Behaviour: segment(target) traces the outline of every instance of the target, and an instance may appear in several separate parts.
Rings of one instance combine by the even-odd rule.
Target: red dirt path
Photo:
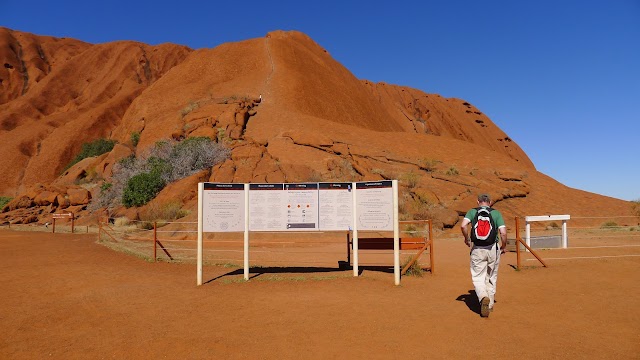
[[[416,359],[485,358],[498,359],[561,358],[638,359],[640,355],[640,256],[594,259],[550,260],[546,269],[531,261],[523,271],[516,271],[508,264],[515,264],[515,253],[504,254],[499,283],[496,309],[488,319],[480,318],[468,297],[471,285],[467,268],[468,252],[460,241],[444,240],[437,243],[435,275],[428,274],[421,278],[404,277],[401,286],[393,286],[393,274],[366,270],[360,278],[352,278],[351,271],[263,274],[246,283],[241,281],[242,275],[226,275],[234,269],[205,266],[206,285],[197,288],[195,265],[151,263],[114,251],[95,243],[96,235],[80,235],[18,232],[0,229],[0,287],[2,291],[0,298],[0,359],[144,358],[235,359]],[[570,250],[570,256],[592,256],[608,250]],[[640,255],[640,248],[625,249],[625,254]]]

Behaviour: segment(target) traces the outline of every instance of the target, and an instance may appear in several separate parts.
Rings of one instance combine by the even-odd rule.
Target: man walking
[[[461,224],[461,228],[465,244],[471,247],[470,258],[470,270],[473,284],[481,306],[481,317],[488,317],[493,308],[495,298],[498,270],[501,254],[505,252],[507,241],[507,229],[501,213],[491,207],[491,200],[489,194],[480,194],[477,199],[478,207],[472,209],[467,212]],[[502,241],[498,246],[498,240]],[[471,224],[470,229],[467,227]]]

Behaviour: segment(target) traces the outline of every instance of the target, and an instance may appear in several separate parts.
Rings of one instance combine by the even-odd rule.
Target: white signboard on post
[[[241,232],[245,230],[245,196],[244,184],[203,183],[203,232]]]
[[[197,259],[197,284],[202,286],[203,232],[244,232],[244,279],[249,280],[249,232],[254,231],[286,231],[311,230],[335,231],[352,230],[354,255],[353,262],[354,276],[358,276],[358,230],[385,231],[393,231],[394,251],[394,272],[396,285],[400,284],[399,255],[399,230],[397,225],[398,209],[397,180],[384,181],[345,183],[250,184],[198,183],[198,236]]]
[[[357,222],[356,226],[358,230],[369,230],[390,231],[394,231],[394,207],[392,181],[380,181],[376,182],[360,182],[356,183],[357,200],[356,201],[356,210],[357,216],[355,220]]]
[[[353,229],[353,194],[352,183],[319,183],[319,229],[323,231],[347,231]]]

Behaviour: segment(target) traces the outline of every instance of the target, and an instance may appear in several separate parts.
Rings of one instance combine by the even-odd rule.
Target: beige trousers
[[[500,259],[500,250],[497,243],[488,247],[483,247],[474,245],[471,250],[470,257],[470,270],[475,291],[480,302],[484,297],[489,297],[490,301],[490,308],[492,308],[494,303],[495,298],[498,270]]]

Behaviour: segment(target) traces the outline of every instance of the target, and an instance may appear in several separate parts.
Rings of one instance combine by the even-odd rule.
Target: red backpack
[[[497,240],[497,227],[490,213],[494,210],[490,207],[478,207],[476,214],[471,223],[472,227],[471,232],[471,239],[475,245],[482,246],[486,246],[493,245]]]

